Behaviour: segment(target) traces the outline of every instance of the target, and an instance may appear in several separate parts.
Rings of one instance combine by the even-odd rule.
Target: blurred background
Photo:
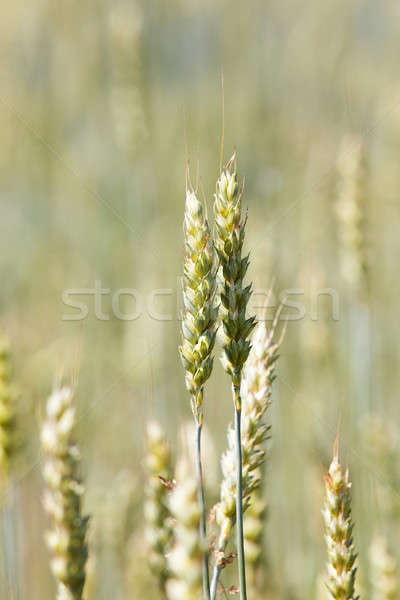
[[[146,420],[156,418],[165,429],[176,454],[179,427],[191,417],[178,350],[186,160],[190,159],[191,178],[212,215],[212,197],[220,164],[224,98],[224,162],[237,148],[239,173],[246,180],[244,205],[248,207],[247,248],[251,253],[249,276],[256,289],[266,290],[275,278],[275,299],[285,292],[303,307],[303,317],[289,319],[269,418],[273,426],[265,489],[269,509],[265,532],[265,598],[325,598],[321,578],[326,563],[321,512],[325,474],[340,421],[341,461],[349,466],[353,486],[355,538],[360,557],[360,588],[366,597],[374,594],[368,579],[370,543],[377,534],[385,536],[392,553],[398,553],[400,477],[398,464],[400,335],[398,313],[399,202],[400,92],[398,73],[400,7],[397,2],[251,0],[241,3],[186,0],[124,0],[74,3],[18,0],[1,5],[0,178],[1,215],[0,224],[0,325],[11,341],[19,400],[19,425],[23,442],[13,486],[18,506],[19,599],[43,600],[55,597],[43,535],[48,522],[43,512],[39,446],[39,426],[45,400],[56,381],[78,379],[79,437],[87,489],[84,509],[92,515],[90,542],[97,574],[92,598],[158,598],[145,565],[142,516],[144,436]],[[229,382],[217,360],[206,395],[208,503],[216,500],[220,453],[225,446],[231,407]],[[73,297],[89,306],[86,319],[68,320],[79,311],[65,304],[67,290],[93,289],[96,281],[109,292],[101,297],[101,318],[93,294]],[[111,304],[114,293],[127,288],[137,292],[120,298],[123,314],[140,313],[133,321],[118,318]],[[1,598],[9,598],[2,561]],[[229,567],[224,580],[235,582],[235,568]],[[333,318],[333,297],[339,304],[338,318]],[[285,315],[300,314],[288,306]],[[256,297],[252,311],[263,301]]]

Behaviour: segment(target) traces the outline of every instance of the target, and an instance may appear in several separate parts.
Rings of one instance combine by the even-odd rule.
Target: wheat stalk
[[[246,318],[246,308],[251,295],[251,286],[243,287],[244,279],[249,263],[248,256],[242,258],[242,251],[246,219],[242,218],[241,206],[242,202],[242,194],[238,187],[236,156],[234,155],[221,174],[217,184],[214,197],[215,231],[215,244],[220,264],[221,282],[221,289],[220,293],[223,348],[222,363],[225,370],[232,378],[232,391],[234,407],[235,436],[236,492],[236,510],[238,565],[241,600],[246,600],[246,583],[243,526],[243,488],[241,430],[242,401],[240,391],[243,366],[248,356],[250,349],[248,338],[254,326],[254,317]]]
[[[192,470],[188,461],[182,458],[177,467],[177,482],[170,499],[170,509],[175,521],[174,530],[175,544],[168,557],[169,566],[173,576],[168,582],[167,587],[168,599],[173,600],[199,600],[202,592],[202,560],[204,553],[203,542],[199,536],[201,513],[197,497],[197,484],[192,475]]]
[[[41,440],[44,457],[43,474],[47,487],[44,497],[44,506],[52,521],[53,527],[46,535],[47,545],[54,555],[50,566],[58,584],[58,600],[82,600],[82,592],[85,581],[85,567],[88,554],[86,540],[88,517],[82,516],[81,501],[84,490],[79,474],[80,453],[72,438],[76,420],[76,413],[73,390],[67,386],[54,391],[48,400],[41,435]]]
[[[328,581],[327,586],[334,600],[353,600],[355,596],[355,581],[356,569],[355,565],[356,555],[352,536],[353,526],[351,518],[351,503],[350,492],[351,484],[349,480],[348,469],[343,473],[338,456],[338,439],[334,446],[334,456],[325,479],[326,495],[323,513],[325,524],[325,536],[328,554]]]
[[[375,536],[371,544],[370,551],[371,579],[373,593],[372,594],[373,600],[395,600],[398,596],[398,587],[397,568],[396,561],[389,551],[386,538],[382,536]]]
[[[252,338],[252,347],[243,374],[242,388],[243,406],[243,428],[242,435],[243,457],[243,511],[248,508],[252,494],[259,485],[261,468],[265,460],[264,442],[268,437],[270,426],[265,423],[265,414],[271,402],[272,385],[275,379],[276,364],[279,349],[283,340],[284,332],[276,341],[275,337],[280,311],[279,308],[269,331],[264,322],[259,322]],[[224,552],[236,520],[236,470],[235,433],[231,426],[228,431],[228,448],[222,457],[222,465],[223,479],[221,484],[220,501],[216,509],[216,520],[220,530],[217,542],[217,560],[214,570],[211,588],[211,597],[215,598],[217,591],[218,580],[225,561]]]
[[[186,386],[190,394],[192,410],[196,426],[195,449],[199,499],[201,509],[200,532],[204,547],[206,550],[206,511],[201,452],[201,437],[203,422],[203,388],[211,373],[213,362],[212,351],[215,344],[217,312],[213,305],[214,301],[216,278],[214,263],[214,255],[208,223],[204,216],[203,208],[193,191],[188,190],[186,196],[184,228],[185,236],[185,258],[183,282],[183,295],[185,310],[184,318],[182,322],[182,344],[180,348],[181,359],[186,373]],[[209,598],[208,552],[205,550],[203,561],[203,596]]]
[[[147,472],[146,483],[146,498],[144,511],[146,527],[146,538],[149,549],[148,560],[149,568],[156,578],[161,592],[165,595],[166,585],[169,575],[169,570],[166,556],[172,542],[172,525],[169,507],[169,489],[172,485],[172,465],[171,452],[160,426],[155,421],[151,421],[147,428],[147,444],[146,467]]]

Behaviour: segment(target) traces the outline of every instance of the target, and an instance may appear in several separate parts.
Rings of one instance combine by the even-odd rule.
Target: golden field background
[[[0,8],[0,125],[2,148],[0,155],[0,218],[1,326],[12,342],[23,441],[13,487],[18,508],[18,599],[38,600],[55,597],[43,535],[47,524],[41,503],[39,426],[45,400],[56,380],[78,380],[79,439],[87,488],[85,510],[92,515],[90,542],[97,582],[92,598],[158,598],[145,567],[142,512],[144,433],[148,418],[160,420],[176,452],[179,427],[192,417],[177,349],[180,337],[178,277],[182,270],[182,233],[186,155],[190,156],[192,180],[200,172],[199,188],[212,214],[212,196],[220,164],[223,72],[225,117],[224,160],[237,148],[240,175],[246,179],[244,204],[249,210],[246,244],[252,255],[248,277],[257,289],[267,289],[275,277],[275,292],[304,288],[305,318],[289,321],[270,413],[273,434],[265,487],[270,509],[266,529],[266,598],[323,598],[319,580],[326,564],[321,514],[323,479],[340,420],[342,462],[348,463],[353,484],[353,509],[363,597],[371,597],[368,560],[370,542],[376,533],[387,535],[392,553],[398,556],[400,471],[399,466],[399,345],[398,294],[400,150],[399,7],[396,2],[251,0],[246,3],[200,1],[33,2],[14,1]],[[361,136],[364,154],[362,184],[366,272],[361,286],[350,285],[341,268],[341,241],[336,206],[338,191],[337,155],[344,135]],[[88,317],[81,321],[62,320],[70,311],[61,301],[65,289],[92,288],[97,280],[112,291],[133,287],[143,299],[143,314],[135,321],[122,321],[112,314],[109,295],[102,301],[107,320],[96,319],[91,297]],[[215,500],[215,480],[231,414],[229,382],[217,360],[206,395],[205,416],[211,440],[208,445],[209,500]],[[317,321],[309,316],[314,289],[335,289],[340,301],[340,319],[333,321],[330,298],[320,296]],[[155,290],[173,290],[155,299],[155,309],[172,317],[159,321],[148,315],[148,296]],[[2,561],[0,598],[9,598]],[[129,513],[122,507],[132,486]],[[136,308],[126,299],[126,311]],[[10,489],[1,496],[6,505]]]

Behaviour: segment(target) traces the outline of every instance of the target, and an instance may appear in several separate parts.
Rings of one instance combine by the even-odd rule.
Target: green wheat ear
[[[242,369],[250,351],[250,343],[248,338],[255,325],[255,316],[246,318],[246,310],[251,294],[251,285],[244,287],[244,279],[249,263],[249,256],[242,256],[246,219],[242,215],[242,195],[238,184],[236,162],[235,155],[230,161],[217,182],[214,205],[215,223],[215,245],[220,264],[220,276],[221,282],[220,299],[221,303],[220,312],[222,326],[221,333],[223,348],[222,363],[225,370],[232,377],[233,385],[238,390],[240,386]],[[237,408],[241,408],[240,394],[235,399]]]
[[[334,456],[325,479],[326,493],[323,515],[325,523],[325,536],[328,554],[328,579],[327,586],[334,600],[355,600],[355,581],[356,569],[355,564],[356,556],[352,534],[353,530],[353,524],[351,518],[351,504],[350,491],[351,485],[349,481],[348,468],[344,473],[339,462],[338,451],[338,439],[334,446]]]
[[[44,506],[52,521],[52,529],[46,533],[47,545],[53,554],[51,568],[58,585],[57,600],[82,600],[82,593],[85,581],[85,570],[88,553],[86,539],[88,516],[82,516],[81,505],[84,488],[79,474],[80,460],[80,453],[72,438],[76,421],[76,410],[73,390],[67,386],[54,391],[47,402],[45,418],[41,429],[41,440],[44,457],[43,474],[47,486],[44,497]]]

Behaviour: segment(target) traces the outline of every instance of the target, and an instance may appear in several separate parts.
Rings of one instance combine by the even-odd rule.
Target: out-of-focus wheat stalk
[[[265,460],[265,454],[264,443],[268,437],[270,426],[265,421],[265,414],[271,402],[272,385],[275,379],[276,363],[280,346],[283,340],[283,333],[279,339],[275,339],[275,334],[280,312],[279,308],[269,331],[264,322],[259,322],[252,338],[252,347],[244,370],[242,383],[243,415],[242,443],[243,449],[243,509],[246,510],[252,501],[252,494],[259,485],[260,481],[261,468]],[[229,427],[228,434],[228,448],[222,457],[222,465],[223,479],[221,485],[221,497],[216,509],[216,520],[220,530],[217,542],[216,561],[211,588],[211,596],[215,599],[220,572],[225,562],[224,551],[229,540],[236,518],[236,468],[235,433],[233,429]]]
[[[58,600],[82,600],[82,593],[85,581],[85,569],[88,553],[86,539],[88,516],[82,516],[81,502],[84,489],[79,473],[79,469],[81,457],[77,446],[72,439],[76,420],[76,408],[74,404],[74,391],[67,386],[54,391],[48,400],[41,432],[41,442],[44,455],[43,474],[47,486],[44,497],[44,506],[52,521],[52,530],[47,532],[46,539],[49,548],[55,556],[51,561],[51,569],[58,583],[57,596]]]
[[[170,510],[175,520],[174,529],[174,535],[175,541],[174,546],[168,557],[169,567],[172,573],[172,578],[167,583],[167,592],[169,600],[200,600],[202,592],[202,562],[204,551],[203,542],[199,534],[201,512],[197,496],[197,484],[192,475],[192,467],[183,457],[178,464],[176,473],[177,477],[177,482],[170,499]]]
[[[353,524],[351,518],[351,504],[350,491],[351,485],[349,481],[348,468],[344,473],[339,462],[338,451],[338,439],[334,446],[334,456],[325,479],[326,495],[323,513],[325,524],[325,536],[328,554],[328,579],[327,586],[334,600],[353,600],[355,596],[355,581],[356,569],[355,564],[356,556],[352,534],[353,530]]]
[[[170,448],[159,424],[152,420],[148,425],[147,432],[147,444],[146,467],[147,474],[145,507],[144,509],[146,529],[146,538],[149,549],[148,556],[148,563],[151,571],[156,578],[160,591],[165,595],[166,584],[170,574],[167,558],[167,552],[169,551],[172,539],[172,524],[169,503],[169,495],[172,484],[172,476],[173,472]]]
[[[4,489],[7,484],[11,469],[12,463],[17,445],[17,430],[16,423],[17,409],[16,405],[17,397],[17,393],[12,381],[12,369],[9,343],[5,336],[0,333],[0,472],[0,478]]]
[[[203,569],[203,596],[209,598],[209,583],[208,556],[206,540],[206,510],[201,453],[201,435],[203,423],[203,414],[202,410],[204,386],[211,374],[213,362],[212,352],[216,334],[216,322],[218,310],[214,308],[216,277],[214,262],[214,253],[207,220],[204,216],[203,207],[192,190],[188,190],[186,196],[184,228],[185,234],[185,260],[183,282],[183,295],[185,310],[184,318],[182,322],[182,344],[180,348],[181,359],[186,373],[186,386],[190,394],[192,410],[196,426],[195,444],[199,497],[201,508],[200,533],[205,551]]]
[[[249,336],[255,324],[255,317],[246,318],[246,310],[251,294],[251,285],[244,287],[244,280],[249,262],[249,256],[242,256],[246,219],[242,217],[242,193],[238,185],[236,156],[234,155],[221,174],[217,183],[214,203],[215,225],[215,244],[220,264],[221,284],[220,294],[223,349],[222,362],[224,369],[232,377],[232,391],[234,407],[234,444],[236,456],[234,463],[236,467],[236,504],[237,544],[240,593],[241,600],[247,600],[243,527],[243,487],[241,430],[242,422],[242,409],[241,388],[242,370],[250,350]]]
[[[135,508],[137,508],[136,501],[139,489],[136,474],[128,469],[123,469],[115,476],[106,492],[102,494],[101,501],[91,528],[94,540],[91,546],[91,558],[95,555],[94,549],[97,545],[98,563],[98,579],[97,583],[98,589],[102,589],[105,594],[113,593],[114,600],[118,600],[124,596],[125,576],[129,560],[129,543],[134,527]],[[107,582],[101,582],[102,565],[110,566],[110,575]]]
[[[372,541],[370,548],[370,579],[372,586],[372,596],[373,600],[395,600],[398,596],[398,578],[396,560],[389,552],[388,545],[386,538],[382,536],[375,536]]]
[[[251,496],[251,501],[244,518],[244,529],[245,551],[247,566],[247,580],[249,592],[249,596],[254,599],[261,596],[260,568],[263,550],[263,534],[267,509],[267,504],[262,495],[260,487],[256,487]]]
[[[366,217],[367,209],[364,168],[364,143],[358,134],[348,134],[343,139],[339,150],[337,162],[337,192],[336,213],[337,217],[340,270],[345,286],[343,292],[348,304],[348,322],[344,335],[346,335],[345,343],[349,349],[347,358],[350,374],[349,394],[353,399],[352,404],[356,419],[369,410],[371,401],[371,374],[373,370],[371,345],[372,340],[367,271]]]
[[[101,519],[104,524],[103,532],[107,545],[113,549],[117,557],[119,563],[123,563],[127,543],[133,528],[133,512],[137,488],[137,482],[133,474],[128,470],[124,470],[119,472],[112,483],[112,487],[108,492],[104,500],[104,504],[101,508]]]
[[[365,200],[362,189],[363,168],[362,170],[363,148],[361,139],[355,135],[349,135],[344,137],[339,151],[337,163],[338,177],[338,199],[336,205],[336,211],[339,229],[340,268],[344,281],[357,293],[361,292],[365,282],[366,262],[364,225],[365,213]]]
[[[128,597],[137,598],[151,598],[155,600],[165,599],[166,595],[165,592],[158,590],[158,594],[154,595],[149,584],[148,571],[148,545],[145,538],[143,529],[135,528],[128,543],[127,552],[127,562],[124,575],[125,593],[124,598]]]
[[[18,395],[12,380],[13,373],[9,340],[0,332],[0,492],[2,496],[2,513],[1,518],[2,526],[3,549],[6,565],[6,574],[10,591],[17,596],[20,576],[19,570],[20,566],[20,554],[17,547],[18,533],[17,503],[14,486],[12,484],[12,473],[19,442],[17,424],[17,403]]]
[[[369,464],[371,465],[373,470],[380,474],[380,477],[376,479],[375,484],[377,497],[382,515],[385,522],[398,521],[400,508],[398,499],[400,491],[400,474],[398,457],[399,447],[399,437],[397,429],[393,422],[386,417],[373,413],[364,418],[361,423],[361,433],[363,445],[363,451]]]
[[[204,483],[205,491],[208,489],[210,494],[214,496],[219,491],[220,477],[220,470],[219,459],[216,448],[215,442],[210,429],[205,423],[202,428],[202,432],[201,436],[202,442],[202,461],[207,467],[207,477]],[[190,459],[194,464],[196,460],[196,450],[192,442],[194,434],[195,425],[194,421],[189,419],[182,424],[180,431],[181,443],[188,451]]]
[[[111,4],[108,21],[109,43],[109,76],[110,104],[111,114],[116,140],[123,150],[131,155],[135,153],[142,145],[147,136],[147,131],[141,86],[141,49],[142,19],[138,2],[120,0]]]

